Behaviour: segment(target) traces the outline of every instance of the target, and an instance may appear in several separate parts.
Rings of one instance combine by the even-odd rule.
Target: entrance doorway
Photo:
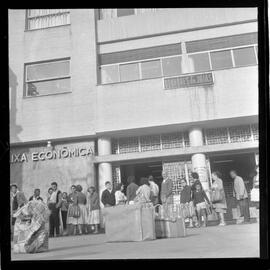
[[[135,181],[138,186],[139,184],[141,176],[142,177],[147,177],[151,174],[154,178],[155,183],[159,186],[160,190],[163,177],[162,179],[162,163],[161,161],[159,162],[142,163],[136,164],[120,165],[121,177],[121,181],[124,185],[125,187],[124,192],[126,192],[126,188],[128,184],[126,179],[130,176],[134,175],[136,180]]]
[[[219,171],[222,175],[223,184],[226,196],[227,206],[227,212],[225,215],[225,219],[230,220],[232,219],[232,208],[237,208],[236,201],[233,196],[233,181],[229,174],[230,170],[237,170],[238,175],[242,177],[245,183],[246,188],[249,194],[252,187],[252,183],[255,169],[255,153],[249,153],[247,154],[242,154],[228,155],[216,156],[210,157],[210,163],[211,171]]]

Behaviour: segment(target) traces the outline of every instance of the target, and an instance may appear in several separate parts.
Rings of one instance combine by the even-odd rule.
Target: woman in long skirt
[[[100,209],[99,198],[97,193],[95,189],[95,187],[90,187],[89,189],[88,187],[87,204],[88,216],[87,223],[89,227],[93,227],[90,229],[94,229],[93,233],[98,233],[98,227],[100,223]]]
[[[67,225],[68,233],[69,235],[77,233],[76,232],[77,219],[72,216],[71,214],[71,210],[73,206],[75,197],[76,195],[76,187],[77,186],[73,185],[71,187],[71,192],[68,196],[68,201],[69,205],[67,215]]]
[[[87,223],[88,214],[87,213],[86,202],[86,198],[85,194],[82,193],[82,187],[81,185],[77,185],[76,188],[76,195],[74,198],[74,204],[79,206],[80,212],[80,213],[79,217],[75,218],[74,219],[74,220],[77,225],[79,232],[80,236],[82,233],[82,229],[84,228],[86,234],[88,231],[86,227]]]
[[[212,173],[212,178],[214,181],[212,187],[212,189],[213,191],[218,190],[220,193],[223,199],[218,202],[213,202],[213,207],[218,214],[220,218],[220,224],[218,225],[222,226],[226,225],[225,222],[224,217],[224,213],[226,213],[227,207],[226,199],[225,194],[224,188],[223,186],[223,182],[221,178],[222,177],[220,172],[216,171]]]

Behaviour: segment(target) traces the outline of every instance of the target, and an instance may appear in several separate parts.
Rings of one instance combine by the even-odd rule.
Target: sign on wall
[[[212,72],[207,72],[209,73],[204,73],[196,74],[181,76],[166,78],[164,78],[164,89],[167,90],[180,88],[191,87],[199,86],[204,85],[210,85],[214,83],[214,80]]]
[[[85,147],[80,147],[69,149],[71,148],[64,147],[63,148],[56,150],[40,151],[32,152],[31,154],[23,152],[24,153],[15,153],[10,155],[10,163],[25,162],[30,161],[28,160],[35,161],[40,161],[56,159],[60,159],[71,158],[87,156],[94,155],[94,151],[90,146],[89,148]]]

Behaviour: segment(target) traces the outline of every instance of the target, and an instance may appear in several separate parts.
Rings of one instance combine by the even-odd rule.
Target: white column
[[[109,163],[105,162],[99,164],[98,167],[99,190],[100,196],[105,187],[105,182],[107,181],[111,181],[112,183],[112,165]],[[111,142],[110,138],[107,138],[103,137],[98,139],[98,155],[101,156],[106,155],[110,155],[111,153]]]
[[[103,162],[98,165],[98,175],[99,195],[100,199],[102,194],[102,193],[105,188],[105,182],[108,181],[112,182],[113,178],[112,177],[112,166],[111,164],[107,162]],[[111,153],[111,140],[112,139],[103,137],[98,139],[98,155],[101,156],[106,155],[110,155]],[[100,218],[100,223],[101,227],[104,227],[103,216],[101,213]],[[100,201],[100,205],[103,209],[103,205]]]
[[[191,158],[192,162],[193,171],[197,172],[199,175],[200,180],[205,191],[209,190],[209,184],[207,170],[206,158],[204,153],[194,153]],[[189,132],[190,146],[193,147],[199,146],[203,146],[203,133],[201,128],[195,127],[196,128],[192,128]]]

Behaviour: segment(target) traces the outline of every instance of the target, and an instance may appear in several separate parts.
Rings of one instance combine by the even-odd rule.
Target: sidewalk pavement
[[[106,234],[74,236],[70,236],[55,238],[50,238],[49,243],[49,251],[44,253],[28,254],[15,254],[11,251],[11,260],[64,260],[97,259],[127,259],[150,258],[216,258],[259,257],[259,223],[236,225],[220,226],[216,226],[187,229],[187,236],[184,238],[159,239],[151,241],[137,242],[130,242],[110,243],[106,242]]]

